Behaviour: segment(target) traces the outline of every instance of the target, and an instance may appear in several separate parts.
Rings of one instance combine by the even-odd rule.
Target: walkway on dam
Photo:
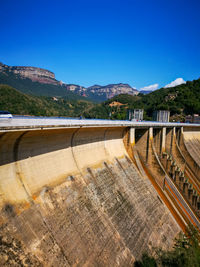
[[[0,118],[0,131],[12,130],[19,129],[44,128],[48,128],[57,127],[61,128],[76,127],[108,127],[106,126],[113,127],[142,127],[182,127],[182,126],[186,127],[193,126],[200,127],[200,125],[198,124],[176,123],[163,123],[152,121],[145,121],[139,122],[124,120],[112,120],[90,119],[83,119],[56,117],[31,117],[15,116],[11,119]]]

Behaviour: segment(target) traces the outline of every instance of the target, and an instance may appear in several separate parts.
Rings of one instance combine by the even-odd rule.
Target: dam
[[[191,222],[199,231],[200,227],[200,160],[199,156],[200,148],[200,125],[173,123],[140,122],[97,120],[36,119],[31,118],[15,118],[4,122],[0,122],[0,210],[0,260],[1,266],[131,266],[145,252],[152,252],[156,246],[167,250],[173,246],[174,238]]]

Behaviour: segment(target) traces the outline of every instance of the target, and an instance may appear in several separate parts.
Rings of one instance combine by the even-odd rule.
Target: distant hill
[[[165,109],[170,111],[171,115],[171,119],[180,120],[184,120],[184,117],[189,114],[200,113],[200,79],[188,82],[174,87],[162,88],[145,95],[140,93],[129,85],[121,83],[117,84],[111,84],[104,86],[96,85],[86,88],[82,86],[73,84],[66,84],[55,79],[55,75],[51,71],[39,68],[31,67],[21,67],[17,66],[11,67],[4,64],[0,63],[0,84],[6,84],[11,86],[16,89],[4,86],[2,90],[1,103],[2,109],[8,109],[12,112],[21,114],[44,115],[75,116],[83,115],[89,118],[99,118],[122,119],[126,119],[126,115],[127,109],[139,108],[144,109],[144,119],[151,119],[154,110]],[[93,104],[85,100],[89,99],[97,102],[104,101],[102,104]],[[14,95],[19,100],[17,105]],[[118,104],[110,104],[113,102],[118,102]],[[6,94],[6,87],[8,90],[8,94]],[[25,93],[26,95],[20,93]]]
[[[153,92],[149,93],[148,95],[138,94],[137,96],[123,95],[119,95],[114,97],[99,105],[92,108],[85,113],[85,116],[90,117],[118,119],[126,119],[126,115],[127,109],[131,109],[138,108],[144,109],[144,119],[151,119],[154,110],[170,110],[171,119],[178,120],[184,120],[184,117],[189,114],[200,113],[200,79],[192,81],[185,82],[187,84],[182,84],[174,87],[166,88],[162,88]],[[110,106],[110,102],[111,103],[115,101],[127,105],[115,106]]]
[[[138,93],[138,91],[127,84],[120,83],[118,84],[109,84],[105,86],[98,85],[94,85],[87,88],[85,88],[85,87],[73,84],[65,84],[65,87],[69,90],[79,95],[84,96],[90,99],[95,102],[102,102],[106,100],[111,98],[116,95],[123,94],[137,95]]]
[[[144,94],[145,95],[150,93],[154,91],[152,90],[140,90],[139,92],[140,94]]]
[[[121,83],[117,84],[111,84],[104,86],[96,85],[86,88],[82,86],[74,84],[67,84],[62,82],[55,79],[55,74],[48,70],[40,68],[33,67],[19,66],[10,66],[0,63],[0,84],[7,84],[13,87],[22,92],[29,94],[40,96],[47,96],[64,97],[68,99],[86,99],[90,100],[97,102],[101,102],[106,100],[116,95],[124,93],[132,95],[138,94],[138,91],[130,86],[131,85]]]
[[[105,86],[95,85],[87,88],[87,94],[91,99],[95,100],[104,101],[113,97],[116,95],[122,94],[137,95],[138,93],[138,91],[127,84],[120,83],[118,84],[109,84]]]
[[[54,73],[48,70],[40,68],[35,67],[19,66],[9,66],[2,63],[0,63],[0,71],[3,72],[12,73],[20,75],[22,77],[28,78],[32,80],[32,81],[36,81],[41,83],[52,84],[58,85],[59,83],[55,78],[55,77]]]
[[[84,100],[85,98],[78,95],[68,90],[59,82],[53,78],[54,74],[49,71],[50,75],[48,76],[48,70],[42,70],[38,68],[28,67],[5,67],[6,65],[0,66],[0,84],[6,84],[11,86],[24,93],[32,95],[41,96],[46,96],[65,97],[66,99],[75,100],[81,99]]]
[[[72,100],[60,99],[49,97],[40,97],[36,96],[28,95],[17,90],[7,85],[0,85],[0,110],[7,110],[13,114],[24,115],[48,116],[60,116],[75,117],[79,117],[83,112],[89,108],[93,107],[93,104],[91,102],[80,100]]]
[[[162,109],[170,110],[171,115],[178,114],[188,115],[189,114],[200,113],[200,79],[192,81],[187,81],[186,84],[182,84],[174,87],[162,88],[151,93],[143,96],[137,104],[144,107],[149,115],[150,117],[153,111],[158,109]]]

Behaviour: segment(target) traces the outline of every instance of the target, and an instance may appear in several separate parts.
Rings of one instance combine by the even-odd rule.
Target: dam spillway
[[[22,123],[0,125],[0,215],[1,265],[52,266],[132,266],[134,261],[139,258],[144,251],[151,252],[154,247],[171,248],[174,239],[190,219],[187,214],[189,208],[195,217],[190,218],[194,224],[198,224],[198,163],[188,144],[184,135],[189,136],[191,131],[196,137],[199,130],[198,126],[187,130],[187,126],[170,124],[166,125],[122,122],[84,123],[84,120],[74,121],[67,124],[61,121],[44,123],[39,122],[31,124],[29,119],[28,124]],[[178,202],[173,199],[167,186],[171,181],[183,198],[188,208],[181,210]],[[176,163],[180,169],[180,173],[185,167],[184,180],[179,179],[180,175],[176,177],[169,157],[178,159]],[[193,183],[193,192],[189,195],[189,189],[182,192],[183,184],[188,178],[188,186]]]

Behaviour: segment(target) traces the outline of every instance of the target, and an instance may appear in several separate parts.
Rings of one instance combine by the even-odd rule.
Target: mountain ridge
[[[0,72],[4,72],[6,71],[15,73],[13,74],[18,74],[22,77],[28,78],[32,80],[33,81],[37,81],[43,83],[50,83],[55,84],[59,83],[55,78],[55,74],[49,70],[37,67],[27,66],[9,66],[4,64],[0,62]]]
[[[67,91],[80,96],[88,98],[96,102],[104,101],[111,98],[116,95],[121,94],[125,94],[136,95],[139,93],[136,89],[131,87],[128,83],[120,83],[104,85],[103,86],[99,85],[94,85],[89,87],[85,87],[80,85],[72,84],[68,84],[57,80],[54,73],[46,69],[36,67],[28,66],[10,66],[0,63],[0,73],[1,75],[0,79],[0,83],[5,83],[11,86],[13,86],[17,89],[25,93],[30,93],[34,95],[38,95],[39,94],[43,95],[58,96],[65,96]],[[57,91],[54,86],[54,91],[52,88],[52,92],[46,88],[46,91],[38,90],[31,89],[31,92],[25,89],[22,90],[19,84],[19,79],[25,80],[26,79],[30,79],[34,83],[38,83],[41,85],[57,86]],[[12,76],[12,80],[13,79],[18,80],[18,86],[12,83],[13,82],[9,83],[9,76]],[[35,86],[29,86],[30,88]],[[4,77],[1,76],[5,74]],[[15,77],[12,75],[17,75]],[[37,88],[36,84],[34,84]]]

